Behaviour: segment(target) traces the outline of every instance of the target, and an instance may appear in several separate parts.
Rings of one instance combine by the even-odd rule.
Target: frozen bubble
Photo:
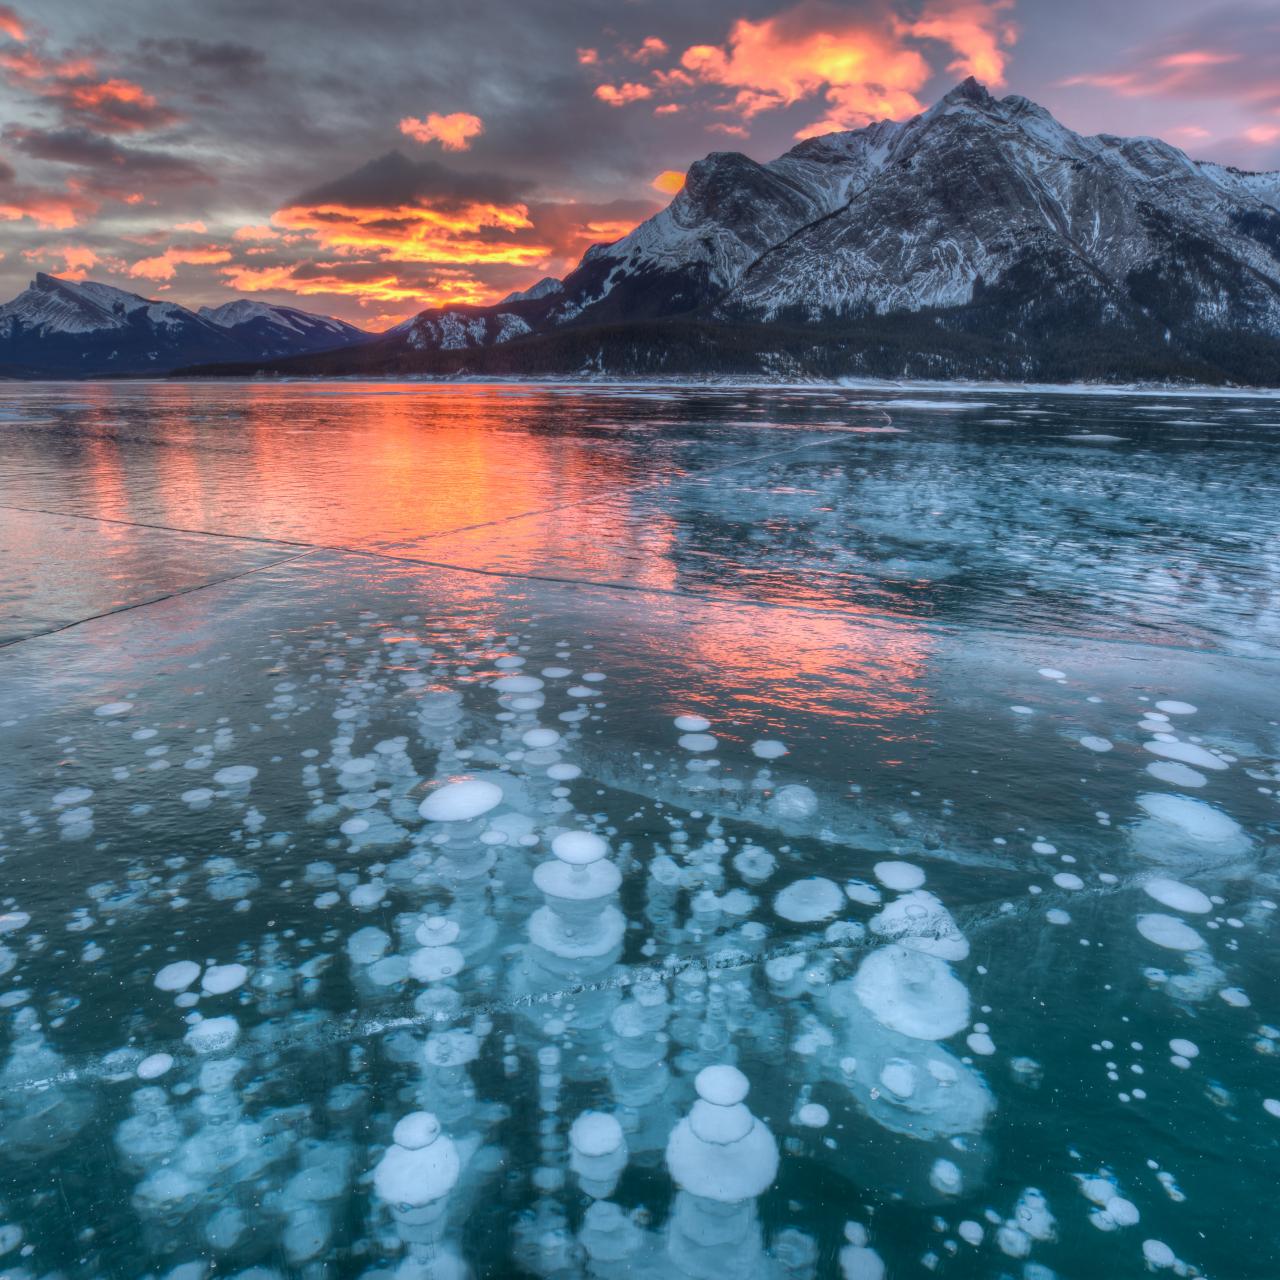
[[[1080,745],[1092,752],[1099,753],[1110,752],[1113,748],[1113,743],[1105,738],[1087,734],[1079,739]]]
[[[1053,882],[1056,886],[1065,890],[1076,891],[1083,889],[1085,883],[1077,874],[1062,872],[1053,875]]]
[[[1143,882],[1142,888],[1149,896],[1162,905],[1174,910],[1200,914],[1209,912],[1213,906],[1210,900],[1200,889],[1166,877],[1155,877]]]
[[[830,1117],[828,1109],[820,1104],[810,1102],[801,1106],[797,1113],[797,1119],[800,1125],[810,1128],[823,1128],[829,1123]]]
[[[1265,1098],[1262,1103],[1263,1109],[1270,1115],[1280,1119],[1280,1100],[1271,1098]]]
[[[809,923],[829,919],[840,912],[845,902],[845,895],[839,886],[832,881],[821,877],[813,877],[793,882],[778,893],[774,900],[774,910],[780,917],[796,923]]]
[[[709,729],[711,722],[702,716],[683,714],[674,718],[674,724],[676,728],[685,733],[703,733]]]
[[[1179,919],[1160,913],[1140,914],[1137,920],[1137,927],[1140,934],[1149,941],[1163,948],[1178,951],[1191,951],[1203,948],[1204,942],[1200,935]]]
[[[789,784],[779,789],[769,802],[768,808],[778,818],[785,821],[801,821],[810,818],[817,812],[818,802],[816,794],[807,786],[800,784]]]
[[[883,1026],[911,1037],[926,1040],[942,1040],[960,1031],[969,1021],[969,998],[967,990],[942,959],[893,944],[878,949],[864,958],[853,979],[853,989],[860,1002]]]
[[[563,862],[577,866],[584,866],[594,863],[607,856],[609,850],[607,842],[595,833],[583,831],[567,831],[559,834],[553,839],[551,847],[553,855]]]
[[[1147,764],[1146,771],[1158,780],[1177,786],[1198,788],[1204,786],[1207,781],[1205,775],[1185,764],[1167,760],[1160,760]]]
[[[995,1043],[989,1034],[982,1032],[974,1032],[966,1037],[966,1044],[972,1052],[981,1056],[992,1056],[996,1051]]]
[[[1176,1254],[1168,1245],[1161,1241],[1153,1239],[1149,1239],[1143,1242],[1142,1248],[1144,1259],[1153,1267],[1164,1269],[1173,1267],[1177,1261]]]
[[[578,1154],[588,1157],[600,1157],[617,1151],[624,1143],[624,1133],[621,1125],[615,1117],[607,1113],[588,1110],[579,1115],[570,1127],[569,1138],[572,1147]]]
[[[1126,1227],[1134,1225],[1140,1220],[1140,1214],[1136,1206],[1130,1201],[1122,1197],[1114,1196],[1106,1202],[1104,1207],[1106,1212],[1119,1227]]]
[[[228,1016],[204,1019],[192,1026],[185,1034],[184,1040],[193,1051],[199,1054],[217,1052],[230,1047],[238,1039],[240,1030],[235,1017]]]
[[[184,960],[171,963],[163,967],[154,977],[154,984],[159,990],[176,992],[184,990],[193,984],[201,972],[201,965],[193,961]]]
[[[976,1247],[981,1244],[984,1237],[984,1229],[978,1222],[971,1220],[965,1220],[960,1223],[957,1229],[959,1236],[969,1245]]]
[[[1194,743],[1177,740],[1170,742],[1152,740],[1143,744],[1146,751],[1170,760],[1215,771],[1227,770],[1228,764],[1204,748]]]
[[[24,911],[8,911],[0,914],[0,936],[23,929],[31,920],[30,914]]]
[[[140,1079],[149,1080],[159,1078],[168,1072],[174,1064],[174,1059],[170,1054],[161,1052],[147,1056],[136,1066],[136,1074]]]
[[[564,762],[560,762],[550,765],[546,771],[548,779],[559,782],[565,782],[574,780],[581,776],[582,771],[579,766]]]
[[[433,1114],[418,1112],[402,1118],[394,1132],[395,1142],[386,1152],[374,1170],[374,1185],[379,1196],[393,1207],[421,1208],[448,1194],[457,1182],[461,1163],[455,1144],[440,1132],[440,1125]]]
[[[745,1075],[734,1066],[718,1064],[702,1069],[695,1078],[695,1089],[701,1099],[715,1106],[729,1107],[743,1102],[749,1093],[750,1085]]]
[[[356,885],[348,895],[348,901],[353,908],[360,910],[369,910],[380,904],[386,896],[387,890],[385,884],[376,881]]]
[[[202,989],[209,994],[224,994],[241,987],[248,978],[248,970],[243,964],[231,963],[231,964],[210,966],[205,972],[202,978]]]
[[[768,879],[776,869],[777,859],[761,846],[748,844],[733,858],[733,865],[744,880],[751,884],[758,884]]]
[[[931,1169],[929,1180],[931,1185],[941,1194],[952,1195],[959,1195],[963,1189],[963,1182],[960,1170],[953,1162],[944,1158],[939,1158],[934,1163]]]
[[[544,681],[536,677],[526,675],[503,676],[493,681],[491,687],[500,694],[527,694],[536,692],[544,688]]]
[[[917,889],[925,883],[926,878],[924,870],[913,864],[901,861],[882,861],[875,864],[873,870],[878,880],[886,887],[895,891],[902,892]]]
[[[258,774],[258,769],[250,765],[231,765],[218,770],[214,775],[214,781],[225,787],[241,787],[250,783]]]
[[[95,709],[94,714],[100,717],[112,717],[124,714],[130,710],[134,704],[129,701],[116,701],[100,705]]]
[[[1193,1059],[1199,1055],[1199,1047],[1193,1042],[1184,1038],[1175,1038],[1168,1043],[1172,1052],[1187,1059]]]
[[[468,821],[479,817],[493,809],[502,801],[503,793],[500,787],[494,783],[481,779],[465,779],[443,785],[426,797],[419,806],[420,816],[431,821]]]
[[[678,739],[678,745],[685,750],[694,753],[704,753],[714,750],[717,745],[717,740],[713,735],[705,733],[684,733]]]
[[[1245,1008],[1251,1006],[1251,1001],[1248,995],[1239,987],[1229,987],[1219,991],[1219,997],[1232,1007]]]
[[[1151,817],[1175,827],[1192,838],[1210,843],[1221,843],[1238,838],[1242,833],[1240,825],[1226,813],[1204,802],[1181,796],[1158,793],[1145,793],[1138,796],[1137,803]]]
[[[753,754],[758,758],[766,760],[778,759],[788,753],[788,748],[779,740],[762,739],[753,743],[751,749]]]
[[[953,918],[938,898],[927,890],[917,889],[904,894],[890,902],[869,924],[873,933],[908,948],[951,961],[963,960],[969,955],[969,945]]]
[[[1196,713],[1198,709],[1195,705],[1183,701],[1173,700],[1162,700],[1155,703],[1156,709],[1168,715],[1190,715]]]
[[[184,804],[196,809],[208,808],[213,799],[215,794],[212,789],[204,787],[190,789],[181,793],[180,798]]]
[[[58,808],[72,807],[82,805],[93,796],[94,792],[90,787],[70,787],[60,791],[53,796],[51,803],[53,807]]]
[[[1038,669],[1038,674],[1047,679],[1051,679],[1058,680],[1066,678],[1065,673],[1055,668],[1049,668],[1047,667]]]
[[[883,899],[879,889],[869,883],[859,880],[851,880],[846,883],[845,890],[850,900],[866,906],[878,906]]]
[[[545,728],[527,730],[522,736],[522,741],[525,746],[534,750],[544,749],[552,747],[561,741],[561,734],[553,729]]]

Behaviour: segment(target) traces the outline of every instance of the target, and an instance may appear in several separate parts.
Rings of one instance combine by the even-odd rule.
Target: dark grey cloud
[[[37,160],[95,170],[116,178],[125,177],[159,183],[205,183],[214,181],[212,175],[184,157],[162,150],[122,144],[112,138],[83,129],[44,130],[9,125],[0,136],[14,150]]]
[[[164,38],[144,38],[139,46],[144,59],[156,65],[171,64],[185,69],[211,73],[240,85],[258,74],[267,66],[267,57],[263,51],[243,42],[227,40],[213,41],[189,37],[168,37]]]
[[[314,206],[333,204],[358,209],[377,209],[424,205],[447,209],[477,202],[510,203],[521,197],[521,183],[501,174],[478,172],[466,173],[433,159],[411,160],[402,152],[394,149],[344,176],[315,186],[286,203],[291,205]]]

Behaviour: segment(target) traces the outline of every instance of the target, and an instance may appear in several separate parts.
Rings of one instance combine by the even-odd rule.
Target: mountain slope
[[[764,166],[736,153],[715,153],[691,167],[685,187],[664,210],[612,245],[595,246],[560,284],[547,280],[494,306],[427,310],[359,353],[299,364],[314,369],[576,371],[580,364],[621,372],[659,372],[685,366],[690,332],[711,368],[1017,377],[1180,376],[1280,383],[1280,174],[1251,174],[1194,160],[1159,139],[1078,136],[1024,97],[994,98],[970,78],[920,116],[808,140]]]
[[[24,376],[76,377],[103,374],[164,373],[178,366],[215,361],[253,361],[350,345],[369,337],[361,331],[337,321],[289,308],[242,300],[197,313],[175,303],[156,301],[93,281],[73,282],[40,273],[26,290],[0,308],[0,370]]]

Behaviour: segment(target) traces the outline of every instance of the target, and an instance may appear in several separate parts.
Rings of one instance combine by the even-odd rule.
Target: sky
[[[1160,135],[1197,157],[1254,169],[1280,168],[1280,7],[1275,2],[1218,4],[1185,0],[805,0],[787,5],[760,0],[233,0],[18,0],[0,4],[0,301],[19,293],[37,272],[102,282],[192,306],[244,295],[337,316],[376,331],[432,305],[487,302],[571,268],[592,243],[615,240],[673,198],[689,165],[711,151],[737,150],[766,161],[808,136],[916,114],[969,73],[995,93],[1025,94],[1078,132]]]

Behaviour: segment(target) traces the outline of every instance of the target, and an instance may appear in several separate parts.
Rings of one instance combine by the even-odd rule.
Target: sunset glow
[[[690,13],[659,4],[603,24],[583,11],[543,20],[537,58],[516,58],[499,73],[465,70],[471,59],[495,58],[494,23],[459,11],[446,60],[403,61],[396,40],[376,42],[355,13],[331,20],[346,33],[329,42],[331,64],[313,69],[292,37],[274,40],[169,11],[175,34],[129,43],[104,15],[93,29],[58,20],[58,0],[51,7],[0,5],[0,95],[0,274],[10,295],[23,288],[29,264],[136,289],[149,283],[188,303],[225,300],[239,289],[282,301],[294,296],[365,326],[377,315],[457,302],[483,303],[572,269],[588,245],[621,237],[682,190],[687,168],[711,150],[737,148],[764,162],[801,139],[921,112],[958,78],[972,74],[994,91],[1024,92],[1084,130],[1150,133],[1231,164],[1263,169],[1280,161],[1280,93],[1267,52],[1275,31],[1242,9],[1219,23],[1149,14],[1106,55],[1058,36],[1041,0],[797,0],[748,11],[726,0]],[[243,122],[242,110],[269,83],[274,104]],[[507,85],[501,98],[477,93],[480,83]]]

